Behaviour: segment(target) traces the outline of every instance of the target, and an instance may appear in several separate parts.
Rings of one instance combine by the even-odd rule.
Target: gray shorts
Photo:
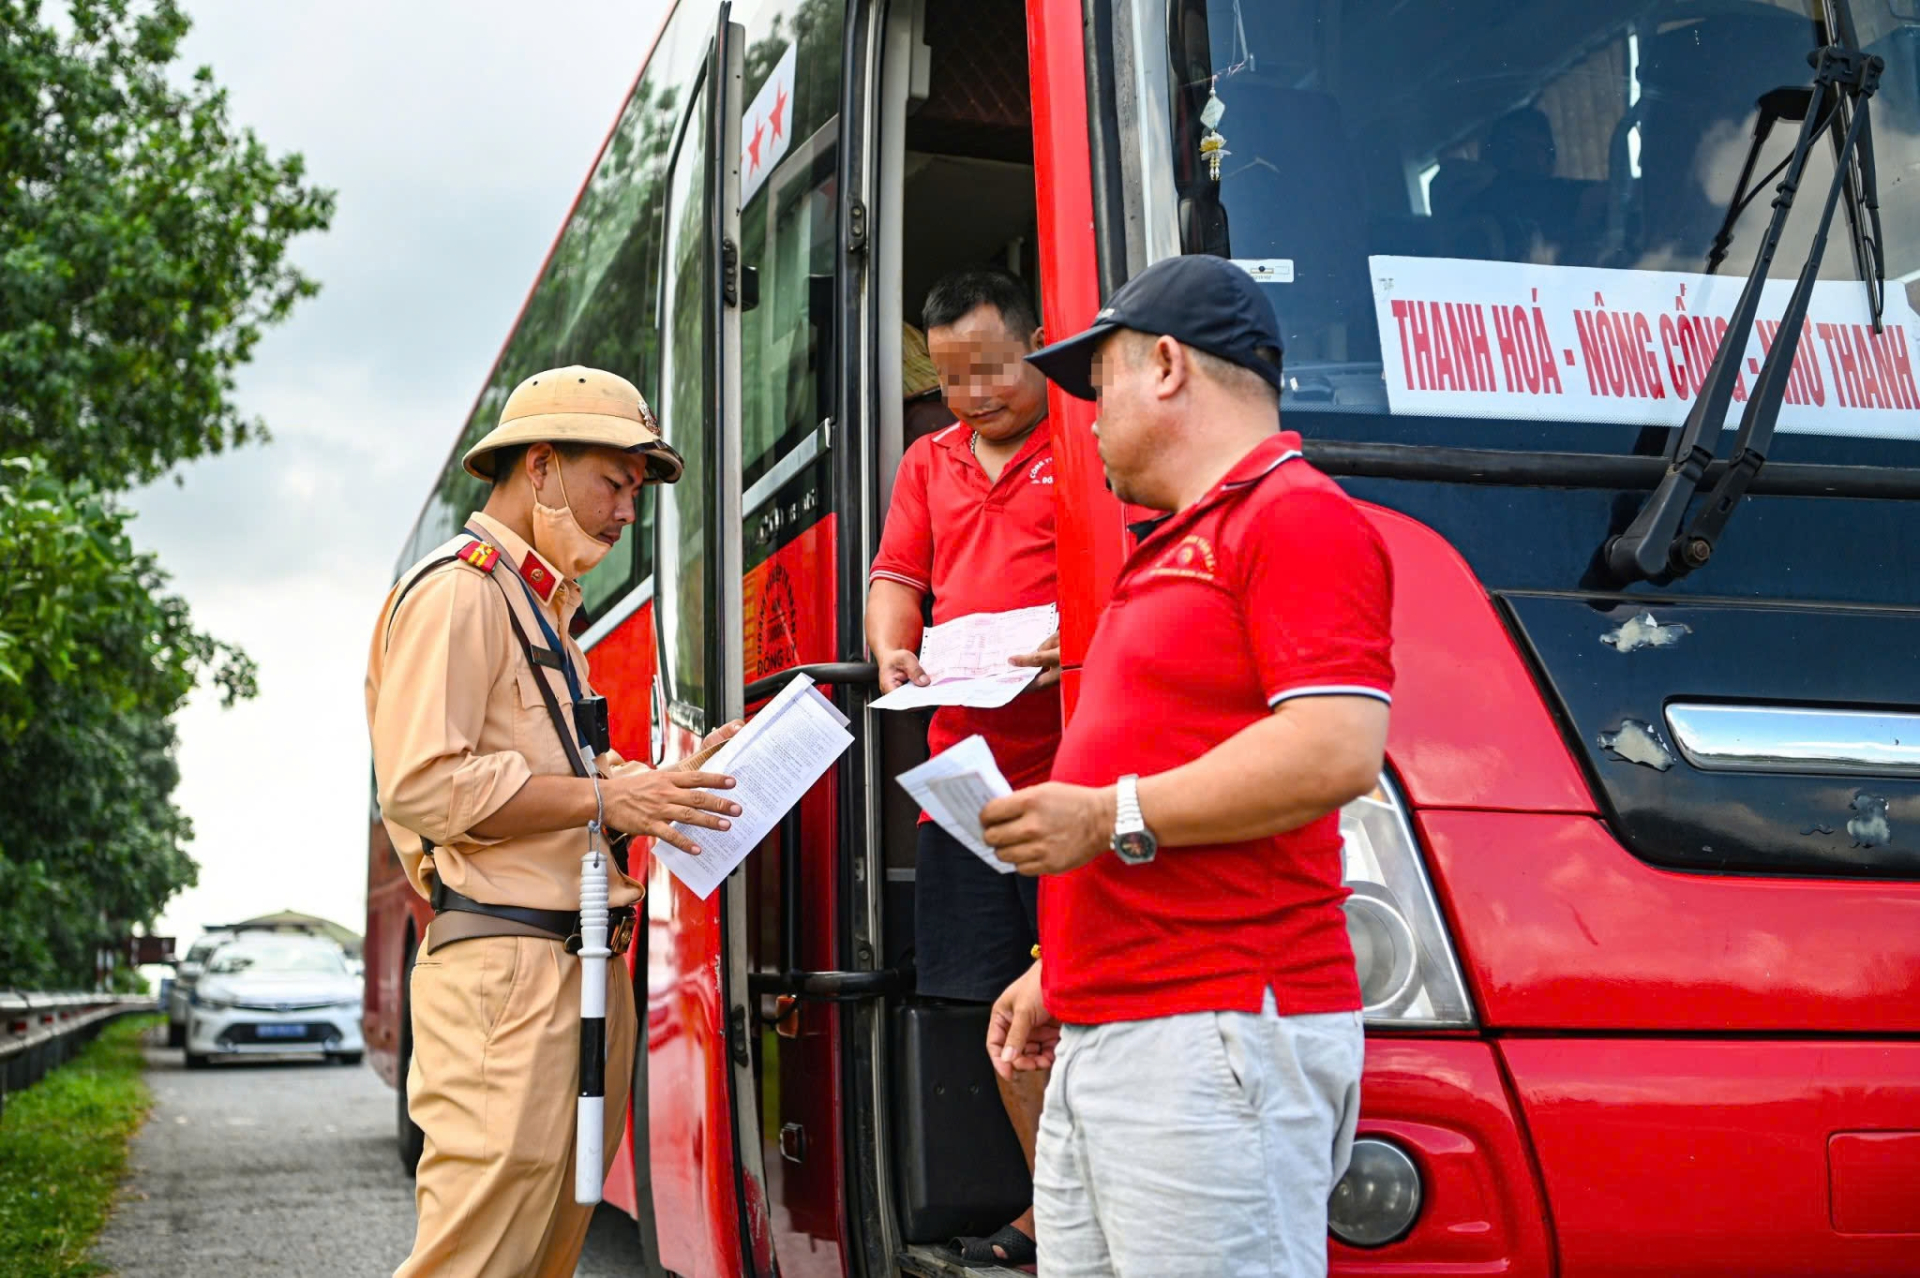
[[[1064,1029],[1046,1096],[1038,1143],[1034,1198],[1041,1278],[1309,1278],[1327,1273],[1327,1200],[1346,1169],[1358,1115],[1364,1040],[1359,1012],[1280,1017],[1270,991],[1262,1013],[1204,1013]]]

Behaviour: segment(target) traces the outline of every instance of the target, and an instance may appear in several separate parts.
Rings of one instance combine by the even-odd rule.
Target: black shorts
[[[994,870],[935,823],[924,822],[919,825],[915,885],[915,938],[918,994],[968,1002],[991,1002],[1030,967],[1037,938],[1038,879]]]

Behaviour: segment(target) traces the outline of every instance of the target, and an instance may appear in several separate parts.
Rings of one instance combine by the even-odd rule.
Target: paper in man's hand
[[[968,614],[925,630],[918,660],[930,679],[926,686],[908,684],[872,702],[872,708],[901,710],[944,705],[995,708],[1006,705],[1042,673],[1038,667],[1012,667],[1011,657],[1032,653],[1058,629],[1058,609],[1052,604],[1002,612]]]
[[[992,800],[1013,793],[984,738],[975,734],[897,778],[935,822],[999,873],[1013,873],[1016,867],[1001,860],[984,838],[979,812]]]
[[[852,743],[845,716],[820,693],[810,677],[799,673],[743,728],[704,764],[705,771],[733,776],[737,786],[728,794],[743,810],[725,831],[676,824],[702,851],[693,857],[664,842],[656,842],[653,855],[703,901],[767,836],[775,826]]]

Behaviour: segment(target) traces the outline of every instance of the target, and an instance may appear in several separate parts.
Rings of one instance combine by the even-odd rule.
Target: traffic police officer
[[[613,373],[573,366],[529,377],[508,398],[498,426],[464,456],[466,471],[493,484],[489,500],[461,534],[402,576],[384,605],[371,644],[366,693],[381,814],[413,885],[436,909],[411,979],[414,1054],[408,1078],[408,1108],[426,1137],[417,1175],[415,1247],[397,1275],[572,1275],[592,1210],[573,1201],[581,962],[568,952],[577,931],[581,864],[591,820],[630,836],[657,838],[697,852],[682,826],[722,828],[740,809],[723,794],[731,779],[694,770],[738,725],[713,733],[693,759],[657,772],[606,750],[603,702],[592,694],[585,657],[568,632],[581,598],[577,579],[602,559],[634,521],[641,487],[678,480],[683,460],[661,438],[639,390]],[[624,957],[646,871],[615,853],[611,878],[604,1150],[610,1159],[623,1129],[635,1047],[635,1010]],[[601,781],[587,778],[587,759],[597,755]]]

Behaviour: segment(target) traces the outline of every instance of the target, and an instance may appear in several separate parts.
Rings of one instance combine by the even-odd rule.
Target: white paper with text
[[[801,673],[705,764],[704,771],[733,776],[737,787],[724,793],[740,805],[742,812],[725,831],[679,825],[673,826],[703,850],[696,857],[658,840],[653,855],[691,891],[703,900],[765,839],[783,817],[852,743],[845,716],[820,693],[811,678]]]
[[[1013,793],[984,738],[975,734],[897,778],[928,816],[998,873],[1012,873],[1016,867],[1000,860],[984,839],[979,812],[993,799]]]
[[[871,703],[874,709],[902,710],[947,705],[994,708],[1006,705],[1040,675],[1040,668],[1010,666],[1011,657],[1031,653],[1058,630],[1058,609],[1052,604],[1001,612],[971,614],[931,627],[924,632],[919,659],[930,680],[928,686],[905,685]]]
[[[1706,275],[1663,271],[1379,256],[1369,258],[1388,400],[1392,413],[1673,427],[1681,425],[1697,396],[1745,281],[1743,275]],[[1832,278],[1816,283],[1778,421],[1779,432],[1908,439],[1920,438],[1920,320],[1901,288],[1887,289],[1883,330],[1874,332],[1862,283]],[[1740,370],[1725,426],[1736,426],[1772,343],[1795,281],[1789,274],[1766,283],[1752,331],[1741,335]]]

